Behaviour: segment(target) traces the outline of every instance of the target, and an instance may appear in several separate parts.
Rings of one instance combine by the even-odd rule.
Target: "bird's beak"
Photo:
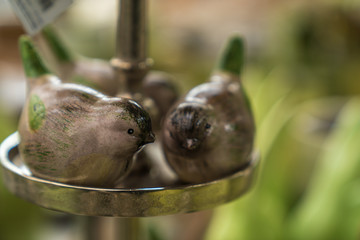
[[[155,137],[154,133],[150,132],[147,136],[144,141],[144,144],[153,143],[155,141]]]
[[[192,150],[196,149],[199,145],[200,142],[199,141],[197,138],[193,138],[189,139],[186,139],[186,142],[184,144],[186,149],[191,150]]]
[[[151,131],[146,137],[142,138],[142,140],[143,141],[139,142],[138,149],[139,150],[145,145],[151,143],[153,143],[155,140],[155,136]]]

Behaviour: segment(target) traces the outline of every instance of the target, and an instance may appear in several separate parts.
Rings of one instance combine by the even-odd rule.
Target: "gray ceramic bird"
[[[114,71],[108,62],[103,60],[83,57],[76,57],[68,50],[59,37],[52,28],[49,26],[42,30],[39,41],[39,45],[45,52],[47,47],[57,62],[58,73],[63,82],[75,83],[87,86],[99,91],[107,95],[114,96],[117,94],[118,88],[118,83],[115,77]]]
[[[200,183],[217,179],[232,173],[244,167],[249,163],[253,145],[255,129],[254,121],[248,99],[239,78],[243,62],[243,40],[239,37],[232,37],[227,45],[222,55],[218,69],[211,77],[209,82],[199,85],[188,92],[186,96],[171,109],[165,118],[162,131],[163,147],[167,161],[182,181],[192,183]]]
[[[34,175],[46,179],[70,184],[97,187],[111,187],[128,173],[132,163],[134,154],[141,149],[143,145],[154,141],[154,136],[151,129],[151,120],[146,111],[134,101],[126,98],[109,97],[88,87],[75,84],[63,83],[46,68],[36,51],[30,39],[24,36],[20,38],[20,50],[29,87],[26,102],[21,117],[18,130],[22,141],[19,146],[20,153],[26,164]]]

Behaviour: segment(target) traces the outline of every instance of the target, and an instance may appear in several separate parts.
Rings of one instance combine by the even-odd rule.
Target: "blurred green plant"
[[[254,109],[258,118],[258,137],[257,145],[260,150],[262,160],[260,173],[254,189],[248,194],[235,202],[219,208],[207,236],[207,240],[228,239],[260,239],[294,239],[298,240],[317,239],[355,239],[360,233],[358,224],[360,219],[359,204],[359,198],[356,194],[359,181],[360,151],[358,147],[360,135],[359,99],[352,100],[339,112],[345,102],[343,98],[331,98],[322,100],[320,105],[318,99],[305,102],[295,95],[298,90],[292,87],[284,88],[267,97],[262,94],[262,89],[269,89],[261,85],[254,100],[256,106],[266,104],[272,107],[268,110]],[[266,79],[274,86],[283,86],[279,75],[273,79]],[[273,99],[274,94],[279,97]]]
[[[26,239],[32,240],[36,240],[36,234],[38,230],[38,227],[41,223],[41,217],[39,213],[40,209],[33,205],[15,196],[8,191],[5,187],[2,181],[1,170],[0,173],[0,239],[9,240],[24,240],[26,235]],[[16,131],[17,127],[17,120],[12,117],[6,114],[4,110],[0,107],[0,141],[2,142],[7,136]]]
[[[327,138],[320,156],[310,184],[296,210],[290,217],[288,223],[289,235],[288,239],[312,239],[316,240],[343,239],[358,239],[360,235],[360,197],[359,193],[360,187],[360,149],[358,146],[360,142],[360,98],[353,98],[344,107],[340,113],[331,135]]]
[[[345,2],[324,2],[292,11],[283,11],[273,29],[273,35],[261,56],[257,56],[258,62],[248,64],[244,80],[254,107],[258,129],[257,134],[257,146],[261,154],[261,168],[257,182],[252,191],[238,200],[216,210],[216,214],[207,234],[206,240],[232,239],[237,240],[292,239],[297,240],[358,239],[360,235],[360,200],[359,189],[360,149],[358,145],[360,141],[360,86],[358,82],[360,74],[360,32],[359,5],[355,8],[346,7]],[[258,73],[273,68],[266,77]]]

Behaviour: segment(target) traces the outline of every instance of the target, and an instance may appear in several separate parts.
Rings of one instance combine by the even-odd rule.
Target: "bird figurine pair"
[[[19,125],[21,141],[19,149],[24,161],[34,175],[46,179],[70,184],[95,187],[114,187],[126,177],[130,170],[136,155],[143,146],[154,141],[150,116],[142,106],[133,100],[123,97],[113,97],[82,85],[62,81],[48,70],[37,53],[30,39],[24,36],[20,40],[20,50],[28,83],[27,100],[23,110]],[[208,82],[194,88],[168,110],[176,98],[174,91],[167,81],[168,76],[158,73],[147,76],[144,81],[142,94],[151,98],[156,104],[161,113],[158,123],[162,146],[166,161],[181,181],[189,183],[200,183],[214,180],[232,173],[246,166],[249,162],[253,144],[255,128],[249,102],[239,78],[243,60],[243,43],[239,37],[233,37],[222,55],[218,69]]]

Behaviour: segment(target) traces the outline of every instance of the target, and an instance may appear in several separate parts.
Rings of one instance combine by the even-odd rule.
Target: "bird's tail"
[[[36,49],[30,37],[25,35],[20,37],[19,42],[20,55],[21,55],[24,70],[27,80],[28,87],[29,91],[34,85],[44,84],[54,80],[49,76],[53,75],[44,62]]]
[[[235,35],[230,37],[227,43],[221,53],[220,56],[217,67],[216,72],[224,74],[228,76],[228,79],[238,81],[241,76],[245,60],[245,51],[244,42],[243,38],[238,35]],[[250,101],[242,83],[240,83],[240,90],[244,99],[247,109],[252,116],[252,109]]]
[[[241,36],[235,35],[231,37],[230,37],[227,43],[221,53],[220,56],[216,69],[216,71],[232,74],[237,76],[241,75],[244,63],[244,41]]]
[[[41,33],[45,40],[53,55],[60,64],[69,63],[70,63],[74,62],[74,58],[70,51],[68,49],[63,43],[52,27],[48,26],[43,29]]]

